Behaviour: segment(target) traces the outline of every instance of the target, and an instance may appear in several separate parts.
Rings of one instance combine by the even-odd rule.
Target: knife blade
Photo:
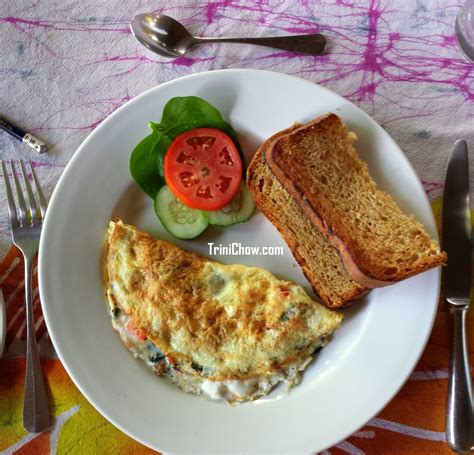
[[[471,289],[471,231],[469,185],[468,151],[466,141],[458,140],[455,144],[448,162],[443,200],[442,217],[442,245],[448,256],[447,266],[443,270],[445,299],[449,309],[451,320],[451,348],[448,389],[448,400],[446,426],[446,438],[449,445],[455,451],[464,452],[469,451],[474,445],[474,422],[471,379],[467,348],[466,329],[466,316],[469,305]]]
[[[448,303],[455,306],[469,306],[471,287],[471,231],[469,185],[468,159],[467,146],[465,140],[458,140],[455,144],[448,163],[444,192],[442,216],[443,248],[448,253],[448,266],[444,268],[445,297]]]

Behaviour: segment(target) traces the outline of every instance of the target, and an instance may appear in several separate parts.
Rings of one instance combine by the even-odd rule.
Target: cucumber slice
[[[201,211],[190,208],[183,204],[171,191],[167,185],[163,185],[155,197],[154,207],[156,214],[167,231],[174,236],[181,239],[191,239],[196,237],[206,229],[209,223],[208,219],[205,217]]]
[[[224,226],[229,226],[238,223],[246,222],[252,215],[255,209],[255,204],[251,195],[244,181],[241,183],[238,191],[230,203],[223,207],[222,209],[214,211],[204,211],[205,216],[207,217],[211,225]]]

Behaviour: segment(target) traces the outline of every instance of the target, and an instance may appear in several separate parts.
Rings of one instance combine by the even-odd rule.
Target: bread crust
[[[339,252],[346,270],[353,280],[365,287],[372,288],[387,286],[436,266],[443,264],[446,260],[446,254],[442,251],[432,261],[428,261],[413,268],[408,272],[398,274],[395,280],[388,280],[376,275],[376,269],[371,273],[361,265],[359,258],[353,253],[351,239],[342,239],[338,234],[338,227],[328,225],[317,209],[306,196],[304,192],[289,174],[288,170],[282,168],[278,163],[278,157],[282,150],[282,142],[289,139],[292,135],[305,134],[309,130],[318,127],[322,121],[342,124],[340,118],[331,112],[316,118],[308,123],[292,129],[281,135],[272,142],[271,146],[264,149],[265,160],[272,173],[294,198],[308,217],[321,233]]]
[[[305,276],[308,280],[313,290],[327,307],[332,308],[344,308],[349,306],[356,300],[362,297],[368,293],[370,289],[365,286],[355,286],[351,292],[340,295],[340,299],[336,302],[328,296],[321,287],[316,279],[310,272],[306,266],[306,260],[301,256],[295,243],[292,238],[288,234],[287,228],[281,221],[277,213],[270,207],[268,207],[266,199],[258,189],[258,182],[260,178],[265,178],[265,176],[259,175],[259,167],[265,167],[270,173],[271,171],[266,162],[266,151],[272,148],[273,144],[281,138],[302,126],[299,123],[292,126],[273,135],[262,144],[254,155],[247,169],[247,185],[259,210],[263,213],[276,228],[292,252],[295,259],[301,268]]]

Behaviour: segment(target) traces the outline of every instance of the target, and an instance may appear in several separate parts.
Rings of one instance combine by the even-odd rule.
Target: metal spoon
[[[297,35],[281,37],[237,38],[202,38],[192,36],[181,23],[166,15],[150,13],[136,15],[131,22],[131,31],[140,43],[152,51],[162,56],[172,58],[182,56],[192,47],[199,44],[222,42],[245,43],[271,47],[311,55],[319,55],[324,53],[326,48],[326,39],[320,34]]]

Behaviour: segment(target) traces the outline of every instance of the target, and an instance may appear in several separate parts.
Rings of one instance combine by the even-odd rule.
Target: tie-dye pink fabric
[[[212,69],[231,68],[259,68],[296,75],[329,88],[353,101],[379,122],[401,146],[422,180],[434,210],[438,215],[446,160],[454,140],[462,136],[474,148],[474,65],[466,60],[458,50],[454,35],[454,22],[461,0],[299,0],[131,1],[18,0],[0,2],[0,64],[1,112],[39,136],[51,146],[48,154],[38,155],[4,134],[0,134],[0,159],[32,159],[49,196],[61,172],[81,142],[100,122],[121,105],[148,88],[180,76]],[[18,254],[12,250],[5,204],[0,204],[0,283],[6,298],[8,322],[7,353],[0,363],[0,451],[5,454],[88,453],[147,453],[147,449],[122,434],[100,416],[79,393],[56,358],[42,320],[36,289],[35,294],[38,330],[56,423],[52,432],[38,436],[26,433],[20,425],[24,367],[24,327],[22,270]],[[441,306],[430,342],[417,368],[399,394],[380,414],[350,438],[325,452],[333,454],[422,454],[449,453],[444,441],[444,425],[448,348],[447,315]],[[196,35],[231,35],[265,36],[314,32],[324,33],[329,39],[329,54],[319,57],[303,56],[272,49],[252,46],[214,45],[198,48],[188,56],[166,61],[143,48],[130,34],[128,24],[132,15],[148,11],[164,12],[180,20]]]

